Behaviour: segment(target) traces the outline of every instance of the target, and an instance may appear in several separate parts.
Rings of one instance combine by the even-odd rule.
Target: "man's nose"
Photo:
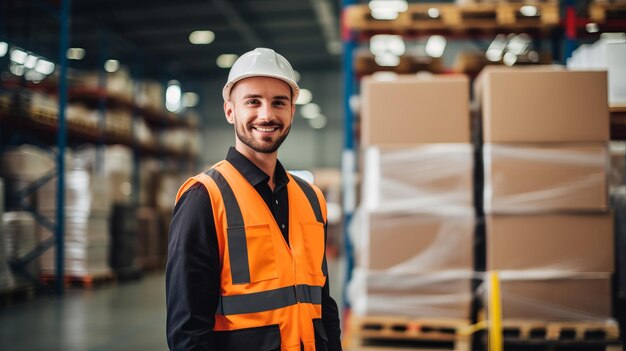
[[[270,120],[274,119],[275,115],[272,106],[269,104],[264,104],[260,109],[259,114],[259,118]]]

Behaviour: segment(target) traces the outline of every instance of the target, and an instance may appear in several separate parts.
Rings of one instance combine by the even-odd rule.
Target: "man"
[[[326,204],[318,188],[287,173],[277,158],[277,150],[288,135],[293,121],[299,88],[289,61],[270,49],[258,48],[241,56],[232,67],[223,92],[225,118],[235,129],[235,147],[229,150],[225,160],[218,163],[210,170],[189,179],[179,191],[170,230],[168,261],[166,270],[167,318],[167,339],[170,350],[269,351],[312,351],[341,350],[338,311],[335,301],[330,297],[325,254],[326,224]]]

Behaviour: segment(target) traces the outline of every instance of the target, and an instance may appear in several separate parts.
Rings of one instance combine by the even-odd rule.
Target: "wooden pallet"
[[[589,16],[592,21],[599,23],[604,23],[610,19],[626,19],[626,2],[595,2],[589,6]]]
[[[358,317],[352,316],[350,322],[351,338],[350,347],[354,350],[390,350],[410,348],[420,350],[446,347],[444,349],[459,351],[465,351],[470,349],[471,339],[467,331],[470,325],[469,320],[459,319],[443,319],[391,317],[376,316]]]
[[[64,283],[65,289],[73,288],[90,289],[108,284],[114,283],[116,281],[114,273],[109,272],[104,273],[94,274],[89,275],[79,276],[63,276]],[[56,280],[56,275],[50,275],[46,274],[40,276],[40,280],[47,285],[54,285]]]
[[[617,322],[611,321],[603,323],[599,322],[559,322],[539,321],[517,320],[503,320],[503,338],[506,340],[536,340],[559,341],[615,341],[619,340],[620,334]]]
[[[347,8],[345,14],[346,25],[349,29],[365,31],[383,31],[400,33],[412,30],[416,31],[425,30],[450,30],[516,28],[548,28],[558,26],[560,19],[558,2],[523,2],[517,3],[499,2],[497,3],[480,3],[461,6],[447,3],[417,4],[411,4],[406,12],[399,13],[397,18],[393,20],[378,20],[373,18],[368,5],[354,5]],[[526,5],[532,5],[538,8],[538,16],[528,17],[521,15],[520,8]],[[438,18],[431,18],[428,11],[434,8],[439,12]]]

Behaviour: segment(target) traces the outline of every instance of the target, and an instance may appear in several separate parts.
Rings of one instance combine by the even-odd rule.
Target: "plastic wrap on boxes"
[[[110,273],[108,262],[109,242],[109,218],[107,213],[66,212],[64,243],[65,252],[64,259],[64,275],[77,277]],[[41,254],[41,272],[45,274],[56,274],[55,246]],[[39,236],[42,241],[46,240],[53,234],[41,228]],[[42,213],[49,218],[54,218],[54,212]]]
[[[615,213],[615,223],[616,271],[617,296],[622,299],[626,299],[626,186],[622,186],[622,187],[614,191],[611,196],[611,200]]]
[[[69,212],[88,214],[93,212],[100,213],[109,213],[111,205],[108,198],[109,191],[106,177],[102,176],[98,176],[90,171],[78,169],[67,169],[65,175],[65,210]],[[56,178],[54,180],[47,183],[38,190],[38,209],[43,212],[56,210],[56,193],[57,189]]]
[[[609,143],[610,163],[610,170],[608,175],[609,189],[610,194],[615,190],[617,190],[623,186],[626,182],[626,142],[620,141],[612,141]]]
[[[607,174],[609,161],[606,143],[572,143],[570,144],[485,144],[483,150],[485,180],[484,185],[484,205],[485,213],[534,213],[556,211],[603,211],[608,208],[607,189]]]
[[[3,231],[6,238],[7,249],[6,254],[9,259],[16,259],[21,258],[34,249],[37,243],[36,236],[36,224],[34,219],[30,213],[13,211],[14,212],[5,212],[2,216]],[[24,267],[25,272],[32,277],[36,277],[38,269],[37,261],[33,260]],[[28,282],[28,279],[17,274],[14,274],[16,282]]]
[[[473,268],[473,243],[475,220],[474,216],[442,216],[400,213],[373,213],[362,211],[358,215],[356,220],[361,222],[359,238],[355,241],[358,263],[361,267],[374,270],[381,270],[392,273],[430,273],[451,270],[463,270],[471,272]]]
[[[408,211],[416,213],[436,213],[450,215],[473,215],[473,150],[471,144],[423,144],[403,147],[368,147],[365,151],[364,167],[365,171],[362,193],[367,210],[383,212]]]
[[[451,271],[435,273],[395,273],[384,271],[370,271],[356,267],[353,273],[352,279],[348,287],[348,293],[352,303],[353,313],[360,315],[387,315],[418,317],[449,318],[469,318],[472,295],[471,284],[472,272],[462,271]]]
[[[538,271],[499,271],[499,276],[501,297],[502,315],[503,319],[517,319],[555,321],[591,321],[595,322],[610,320],[612,315],[611,292],[611,273],[577,273],[553,271]],[[486,284],[480,289],[482,293],[484,304],[488,308],[490,286]]]

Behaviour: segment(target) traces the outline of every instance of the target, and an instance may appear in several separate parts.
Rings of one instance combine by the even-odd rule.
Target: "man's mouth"
[[[253,126],[252,128],[256,130],[261,132],[268,133],[278,130],[280,128],[277,126]]]

